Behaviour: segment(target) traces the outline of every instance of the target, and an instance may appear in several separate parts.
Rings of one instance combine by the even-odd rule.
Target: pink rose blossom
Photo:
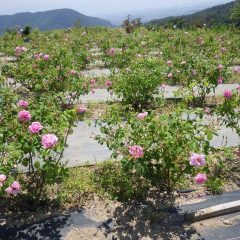
[[[198,184],[203,184],[207,181],[207,177],[206,174],[197,174],[197,176],[195,178],[195,182]]]
[[[107,79],[106,84],[105,82],[106,87],[111,87],[112,85],[112,81],[108,80]]]
[[[116,53],[116,52],[115,48],[111,48],[108,52],[109,57],[110,56],[114,56]]]
[[[17,104],[19,106],[23,108],[27,108],[29,104],[28,103],[28,102],[24,100],[20,100]]]
[[[232,96],[233,95],[231,90],[226,89],[226,91],[225,89],[223,95],[226,99],[230,99]]]
[[[17,46],[15,49],[15,52],[17,55],[21,53],[21,47]]]
[[[30,133],[34,134],[38,133],[43,129],[42,125],[38,122],[32,122],[32,123],[29,127],[29,129]]]
[[[27,122],[31,120],[31,115],[29,111],[23,110],[19,112],[18,115],[18,119],[22,122]]]
[[[172,78],[173,76],[173,74],[171,72],[167,74],[168,79],[169,78]]]
[[[43,56],[43,58],[45,61],[49,61],[50,57],[50,55],[46,54]]]
[[[223,82],[223,77],[221,76],[219,76],[217,82],[219,83],[217,84],[222,84]]]
[[[228,50],[227,49],[223,47],[221,47],[221,52],[224,53]]]
[[[86,112],[87,108],[83,105],[82,105],[78,107],[77,112],[80,114],[82,114]]]
[[[0,174],[0,187],[2,187],[5,180],[6,180],[6,176],[4,174]]]
[[[76,73],[76,70],[70,70],[69,74],[72,75],[76,75],[77,71]]]
[[[190,165],[193,166],[200,167],[205,165],[206,163],[205,159],[205,155],[201,154],[192,153],[190,157]]]
[[[20,184],[16,181],[14,181],[11,185],[10,187],[9,187],[5,190],[7,194],[16,196],[19,192],[20,194],[21,188]]]
[[[171,60],[168,60],[167,63],[168,66],[171,67],[173,66],[173,64]]]
[[[96,80],[95,79],[91,79],[90,82],[93,86],[96,82]]]
[[[129,146],[129,152],[133,158],[137,159],[143,157],[144,153],[143,152],[143,148],[137,145],[133,145],[135,146]]]
[[[49,149],[53,147],[57,144],[58,140],[57,136],[54,134],[46,134],[44,135],[43,135],[41,140],[43,148],[45,149]]]
[[[224,66],[221,64],[220,63],[217,67],[217,68],[219,71],[223,70]]]
[[[161,89],[165,90],[163,89],[166,89],[167,85],[168,84],[161,84],[160,88],[161,86]]]
[[[233,72],[239,74],[240,74],[240,66],[236,66],[233,68]]]
[[[17,55],[18,55],[23,52],[26,52],[27,50],[27,48],[25,47],[21,47],[17,46],[15,49],[16,56]]]
[[[148,115],[148,112],[142,112],[144,113],[139,113],[138,115],[138,119],[144,120],[143,119]]]
[[[27,48],[25,47],[21,47],[21,51],[26,52],[27,50]]]

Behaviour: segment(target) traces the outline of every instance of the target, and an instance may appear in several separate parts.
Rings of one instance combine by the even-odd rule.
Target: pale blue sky
[[[18,12],[24,12],[28,11],[32,12],[52,9],[63,8],[71,8],[77,10],[82,13],[89,15],[95,16],[110,15],[117,13],[118,14],[135,11],[137,12],[141,12],[145,10],[158,9],[162,9],[172,7],[182,7],[188,5],[201,5],[205,6],[210,5],[214,5],[222,3],[231,2],[228,0],[9,0],[11,1],[4,0],[0,0],[0,14],[12,14]]]

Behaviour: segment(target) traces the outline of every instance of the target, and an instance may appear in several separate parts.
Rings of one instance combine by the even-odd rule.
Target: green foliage
[[[232,10],[231,14],[231,18],[236,26],[237,27],[239,27],[240,29],[240,1],[238,0],[234,2],[236,3],[235,4]]]
[[[31,26],[26,26],[23,31],[23,35],[26,36],[28,36],[29,35],[31,30]]]
[[[136,176],[140,176],[150,181],[152,185],[161,190],[166,190],[170,192],[174,190],[180,180],[187,174],[193,175],[196,173],[196,169],[188,163],[191,152],[203,153],[207,155],[210,149],[209,141],[212,139],[214,132],[207,127],[200,124],[197,120],[183,119],[184,112],[181,110],[168,114],[163,114],[159,117],[152,114],[143,120],[138,120],[135,114],[128,116],[123,122],[121,116],[114,108],[102,123],[101,131],[104,137],[98,136],[97,139],[100,143],[105,142],[110,149],[113,150],[113,156],[120,156],[123,169],[129,174],[136,173]],[[137,159],[132,158],[129,151],[129,147],[139,145],[143,149],[144,155]],[[204,170],[207,171],[207,166]],[[187,112],[189,115],[191,112]]]
[[[229,2],[231,3],[228,3],[212,7],[212,8],[205,9],[196,13],[191,14],[179,17],[168,17],[166,18],[153,20],[148,23],[148,25],[159,25],[167,27],[171,26],[175,26],[178,28],[184,28],[201,27],[208,26],[206,27],[217,26],[221,26],[225,24],[229,25],[230,24],[232,23],[231,18],[230,20],[231,10],[234,4],[234,2]]]
[[[124,170],[122,166],[119,162],[108,161],[98,165],[93,173],[92,177],[97,189],[101,191],[103,195],[107,194],[110,198],[125,201],[134,198],[143,198],[146,193],[149,187],[149,183],[145,179],[141,178],[135,174],[129,174]]]
[[[132,106],[136,111],[140,111],[144,109],[148,109],[150,106],[154,106],[156,95],[159,90],[159,86],[161,82],[161,68],[158,66],[160,65],[158,61],[148,60],[139,60],[132,63],[128,68],[121,71],[116,77],[113,88],[117,95],[123,100],[124,104]]]

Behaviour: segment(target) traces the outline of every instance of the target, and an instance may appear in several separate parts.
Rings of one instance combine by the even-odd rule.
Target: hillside
[[[155,25],[175,25],[179,27],[202,26],[205,24],[208,26],[218,26],[224,24],[231,24],[230,15],[231,10],[234,5],[234,1],[229,3],[215,6],[195,13],[188,15],[181,16],[175,17],[169,17],[161,19],[156,19],[149,22],[148,21],[148,25],[154,24]]]
[[[108,21],[98,18],[94,17],[90,17],[73,10],[69,9],[60,9],[56,10],[53,10],[41,12],[32,13],[28,12],[13,14],[15,15],[4,15],[0,16],[0,34],[2,34],[5,30],[13,27],[17,25],[23,27],[29,24],[33,28],[38,28],[41,30],[62,29],[72,27],[79,19],[82,26],[105,26],[112,27],[112,24]]]

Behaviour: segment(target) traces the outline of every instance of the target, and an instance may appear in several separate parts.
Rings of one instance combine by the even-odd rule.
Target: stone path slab
[[[116,97],[116,95],[111,96],[107,90],[108,89],[96,89],[94,94],[90,92],[87,95],[81,96],[80,100],[84,103],[91,103],[115,101],[120,101],[120,99]],[[180,98],[182,97],[177,97],[175,96],[175,92],[181,88],[178,86],[167,86],[163,91],[160,87],[159,92],[160,96],[164,95],[164,98],[169,99],[175,99]],[[236,89],[239,85],[240,84],[220,84],[216,89],[215,95],[218,96],[222,96],[225,89],[232,90]],[[214,93],[211,93],[207,96],[214,96]],[[88,71],[91,72],[92,70]],[[101,73],[101,70],[97,70],[100,71]]]
[[[68,161],[67,166],[72,167],[79,166],[85,164],[95,164],[110,159],[112,152],[108,149],[106,145],[100,145],[93,139],[95,135],[100,133],[99,128],[94,126],[94,123],[90,126],[83,122],[79,122],[76,128],[74,128],[73,134],[69,136],[67,143],[68,147],[65,149],[63,157],[62,162]]]
[[[62,161],[64,164],[67,160],[69,167],[74,167],[86,164],[93,164],[97,163],[102,162],[111,158],[112,151],[109,150],[106,145],[100,145],[93,139],[95,135],[100,133],[99,126],[95,127],[93,122],[90,126],[83,122],[79,122],[76,128],[74,128],[73,134],[69,136],[67,143],[68,147],[65,149]],[[211,146],[217,147],[230,146],[238,146],[240,143],[240,139],[238,135],[232,130],[223,126],[219,129],[219,136],[215,136],[211,142],[210,141]]]

